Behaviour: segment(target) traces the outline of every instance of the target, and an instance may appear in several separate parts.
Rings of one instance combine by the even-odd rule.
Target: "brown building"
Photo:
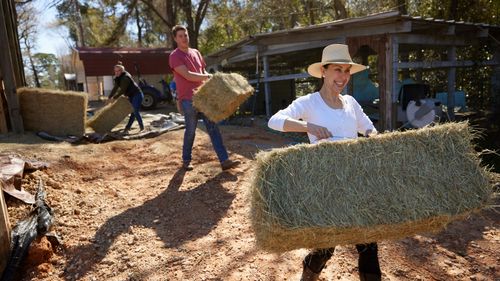
[[[171,50],[164,48],[108,48],[76,47],[72,53],[72,61],[75,71],[74,75],[68,75],[69,79],[74,79],[77,90],[84,91],[89,93],[89,100],[97,100],[99,97],[108,95],[113,87],[113,67],[120,60],[127,71],[136,79],[140,77],[161,91],[162,87],[160,79],[167,79],[166,76],[172,73],[168,64],[169,55]]]

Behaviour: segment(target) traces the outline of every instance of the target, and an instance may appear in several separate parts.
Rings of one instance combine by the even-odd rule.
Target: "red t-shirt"
[[[195,89],[199,87],[203,82],[198,82],[190,81],[186,79],[181,75],[175,71],[175,68],[182,65],[185,65],[189,71],[197,73],[203,73],[206,66],[205,62],[199,51],[196,49],[189,48],[187,52],[185,52],[177,48],[169,55],[169,64],[173,71],[175,80],[176,81],[178,100],[191,100]]]

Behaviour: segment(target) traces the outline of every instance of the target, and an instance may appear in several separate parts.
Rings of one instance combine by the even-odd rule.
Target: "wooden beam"
[[[447,70],[447,81],[447,93],[448,91],[447,98],[447,112],[449,117],[451,121],[455,120],[454,107],[455,109],[455,84],[456,72],[456,68],[452,67]],[[456,48],[457,47],[453,46],[448,49],[447,59],[451,62],[456,62]]]
[[[472,44],[478,40],[466,39],[464,37],[450,36],[438,36],[427,34],[398,34],[397,36],[399,44],[404,44],[427,45],[436,45],[447,46],[452,45],[459,46],[463,46]]]
[[[15,6],[14,1],[9,0],[3,1],[5,4],[4,11],[6,28],[9,39],[8,43],[10,47],[12,62],[14,73],[15,84],[17,88],[25,86],[26,82],[24,72],[24,67],[20,48],[19,39],[17,28],[17,14]]]
[[[307,72],[303,72],[303,73],[290,74],[286,75],[275,76],[271,76],[260,80],[259,82],[273,82],[278,81],[291,80],[305,78],[311,77]],[[257,79],[252,79],[254,80],[249,80],[250,85],[251,84],[253,84],[257,83]]]
[[[380,128],[385,131],[392,131],[394,127],[393,124],[394,119],[393,118],[393,83],[395,83],[393,75],[394,69],[394,61],[393,54],[396,44],[394,44],[394,38],[389,35],[385,44],[385,50],[383,58],[380,62],[385,65],[385,70],[382,66],[383,74],[381,78],[383,81],[381,90],[380,103],[380,109],[381,123]],[[380,60],[380,54],[379,57]]]
[[[3,272],[7,264],[10,254],[10,234],[11,230],[9,220],[6,203],[5,202],[2,189],[1,188],[1,182],[0,185],[0,273]]]
[[[6,118],[7,114],[4,109],[6,107],[3,100],[4,98],[3,83],[0,79],[0,134],[4,134],[8,133],[8,127]]]
[[[496,60],[483,61],[479,62],[475,61],[430,61],[408,62],[402,62],[398,63],[398,69],[413,68],[417,69],[420,68],[432,69],[435,68],[450,68],[459,67],[482,66],[496,66],[500,65],[500,59],[494,59]]]
[[[264,82],[265,103],[266,109],[266,115],[267,117],[271,117],[271,91],[269,82]],[[264,80],[268,78],[269,78],[269,63],[268,56],[264,56],[263,59],[263,68]]]
[[[14,56],[10,47],[9,42],[12,40],[19,40],[16,38],[10,38],[8,34],[13,34],[7,30],[7,20],[13,16],[12,11],[10,14],[5,5],[12,4],[11,1],[0,1],[0,51],[0,66],[3,76],[2,78],[4,82],[5,92],[12,130],[17,133],[23,133],[24,131],[20,110],[18,97],[16,92],[17,84],[15,72],[16,72],[15,61],[13,61]]]
[[[338,26],[333,26],[329,29],[326,28],[310,30],[304,30],[300,32],[277,34],[271,37],[259,39],[259,44],[266,45],[291,43],[315,41],[318,40],[323,40],[348,37],[379,35],[394,33],[411,32],[411,21],[404,21],[396,23],[380,24],[349,26],[348,29]]]
[[[492,111],[495,113],[500,113],[500,66],[497,66],[493,68],[491,78],[491,87],[492,101],[491,105],[492,107]],[[496,44],[496,51],[493,55],[494,59],[500,60],[500,44]]]

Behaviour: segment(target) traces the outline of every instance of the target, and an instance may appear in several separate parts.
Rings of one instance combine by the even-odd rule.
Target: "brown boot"
[[[305,265],[304,264],[303,271],[300,281],[317,281],[319,278],[320,273],[316,273],[314,272]]]
[[[221,166],[222,170],[227,170],[235,167],[240,164],[240,161],[236,160],[237,161],[233,161],[229,159],[228,159],[221,163]]]

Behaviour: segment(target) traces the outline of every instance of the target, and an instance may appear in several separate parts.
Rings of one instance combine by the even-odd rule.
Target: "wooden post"
[[[264,80],[264,89],[265,97],[266,115],[267,117],[271,117],[271,93],[270,84],[266,80],[269,76],[269,65],[268,56],[264,56],[263,59]]]
[[[0,134],[3,134],[8,133],[8,128],[6,118],[6,113],[8,113],[4,111],[3,92],[3,83],[0,79]]]
[[[3,192],[0,187],[0,273],[3,272],[7,264],[10,253],[10,230],[11,232],[10,225],[7,210],[3,194]]]
[[[21,80],[20,75],[16,75],[16,70],[15,64],[17,60],[17,56],[13,55],[13,51],[10,47],[9,42],[12,40],[18,40],[16,36],[15,38],[10,37],[13,33],[8,31],[9,26],[8,22],[12,17],[14,12],[9,9],[11,1],[0,1],[0,51],[0,64],[6,99],[11,123],[13,131],[17,133],[23,133],[24,131],[20,110],[18,97],[16,91],[17,86],[21,86],[16,83],[23,83],[20,81],[16,81],[16,76]]]
[[[455,109],[455,88],[456,68],[452,67],[447,70],[448,74],[447,80],[447,109],[448,115],[451,121],[455,120],[454,107]],[[455,46],[451,46],[448,50],[447,59],[451,62],[455,62],[456,60],[456,48]]]
[[[500,114],[500,65],[497,65],[492,68],[491,84],[492,104],[492,111],[497,114]],[[493,60],[499,62],[500,60],[500,45],[496,45],[496,51],[494,55],[493,56]]]
[[[395,69],[394,65],[398,63],[397,56],[398,49],[396,40],[392,36],[388,35],[385,44],[385,51],[381,61],[380,54],[379,55],[380,62],[385,64],[378,69],[382,69],[380,80],[382,81],[380,95],[380,113],[381,129],[391,131],[394,129],[393,104],[397,95],[395,88],[395,79],[397,79],[397,68]]]

